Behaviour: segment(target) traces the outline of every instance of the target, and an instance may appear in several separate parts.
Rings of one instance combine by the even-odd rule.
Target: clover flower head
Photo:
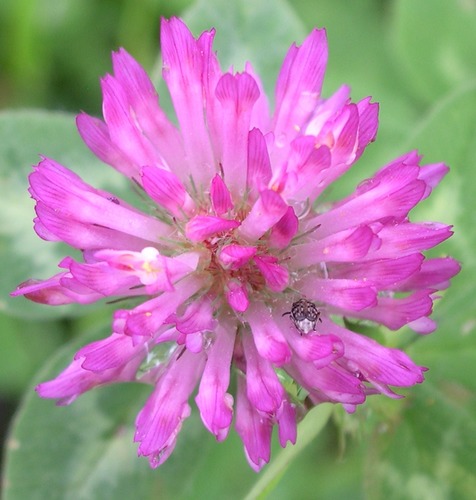
[[[184,419],[190,415],[193,394],[204,425],[220,441],[225,439],[233,423],[243,442],[248,462],[256,471],[269,461],[272,429],[277,425],[280,444],[295,443],[297,422],[312,407],[323,402],[341,403],[350,413],[371,394],[382,393],[393,398],[401,397],[391,389],[422,383],[425,368],[417,365],[403,352],[348,329],[342,318],[370,321],[396,330],[406,325],[420,333],[430,333],[436,327],[430,316],[436,291],[445,288],[460,268],[452,258],[425,258],[423,252],[451,236],[450,226],[434,222],[410,223],[409,211],[429,194],[447,172],[445,164],[420,165],[421,157],[414,150],[392,161],[339,202],[323,205],[321,194],[358,160],[368,144],[376,138],[379,107],[368,98],[353,104],[347,85],[325,100],[320,94],[327,61],[326,31],[314,29],[300,46],[292,45],[285,58],[276,83],[274,111],[270,110],[260,79],[248,62],[242,73],[222,72],[212,46],[214,30],[203,32],[196,40],[181,19],[162,20],[161,41],[164,80],[171,95],[177,126],[160,106],[157,93],[143,68],[123,49],[113,55],[113,74],[101,79],[104,121],[81,113],[76,120],[80,135],[95,155],[130,179],[149,201],[150,211],[139,210],[114,194],[98,190],[52,159],[43,157],[30,176],[30,192],[36,203],[35,231],[44,239],[65,242],[83,253],[80,261],[67,257],[59,263],[60,272],[48,280],[24,282],[14,293],[45,304],[89,303],[105,298],[130,298],[134,307],[114,310],[111,335],[81,348],[61,375],[37,387],[39,395],[67,404],[94,387],[124,380],[151,384],[151,395],[135,421],[139,455],[148,457],[152,468],[162,464],[172,452]]]

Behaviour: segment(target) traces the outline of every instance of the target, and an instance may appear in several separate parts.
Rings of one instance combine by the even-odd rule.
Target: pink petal
[[[321,334],[320,321],[316,327],[318,334],[301,335],[294,326],[289,318],[283,317],[281,312],[281,318],[276,318],[283,334],[290,346],[297,356],[305,361],[312,361],[317,368],[325,366],[339,358],[344,354],[344,346],[338,337],[334,335],[325,335]]]
[[[219,175],[215,175],[211,183],[210,194],[211,203],[216,215],[220,216],[229,212],[233,209],[233,204],[230,192],[222,179]]]
[[[196,187],[203,186],[208,186],[213,175],[215,162],[206,124],[204,120],[204,87],[208,88],[208,83],[204,81],[205,77],[210,78],[212,87],[216,84],[218,65],[215,54],[211,50],[214,34],[214,30],[202,34],[199,40],[195,40],[193,36],[185,24],[179,18],[171,18],[170,20],[162,19],[161,26],[161,45],[163,64],[163,77],[167,84],[182,133],[186,162],[182,165],[183,175],[187,178],[192,176]]]
[[[139,171],[138,165],[129,159],[121,150],[119,146],[113,143],[110,137],[107,125],[99,119],[90,116],[85,113],[77,115],[76,122],[78,130],[83,140],[89,148],[99,159],[115,168],[124,175],[130,178],[137,178]]]
[[[359,124],[359,114],[357,104],[350,103],[345,106],[333,125],[333,130],[335,141],[331,149],[332,155],[332,162],[334,166],[341,165],[351,165],[355,158],[355,153]],[[334,169],[339,172],[338,176],[342,175],[343,171],[347,170],[347,168],[342,169]],[[333,175],[333,179],[338,178]]]
[[[199,258],[197,254],[193,252],[186,253],[173,257],[165,257],[154,247],[145,247],[139,252],[128,252],[113,250],[101,250],[94,253],[94,258],[100,261],[104,261],[111,267],[123,274],[136,276],[139,282],[145,286],[146,293],[152,294],[164,291],[170,291],[174,290],[173,283],[192,273],[197,267]]]
[[[274,248],[283,249],[289,245],[299,229],[299,221],[292,207],[288,207],[287,211],[279,221],[272,227],[269,238],[269,245]]]
[[[193,354],[186,351],[180,356],[173,356],[167,369],[159,379],[152,394],[138,415],[136,421],[136,430],[134,441],[139,442],[138,455],[149,457],[150,466],[154,468],[159,466],[169,457],[175,446],[177,437],[181,429],[182,423],[190,414],[190,407],[187,402],[202,372],[205,359],[203,354]]]
[[[423,255],[416,253],[404,257],[392,259],[386,259],[362,262],[354,262],[350,264],[341,264],[332,268],[332,278],[363,280],[371,282],[379,289],[384,289],[389,287],[394,288],[401,282],[418,272],[424,259]]]
[[[351,89],[347,85],[343,85],[328,98],[319,100],[313,112],[312,118],[306,125],[303,131],[302,130],[303,135],[318,136],[322,133],[326,134],[329,128],[333,127],[329,125],[341,111],[350,101],[350,95]]]
[[[364,225],[359,227],[346,230],[327,236],[323,238],[310,241],[293,247],[292,252],[292,256],[290,264],[294,267],[301,268],[318,264],[321,262],[353,262],[363,258],[369,251],[372,248],[379,245],[379,239],[369,227]],[[320,227],[316,227],[312,236],[320,237]]]
[[[437,322],[427,317],[422,317],[410,322],[407,325],[409,328],[422,335],[426,335],[435,331],[437,327]]]
[[[162,158],[155,147],[146,136],[138,124],[137,120],[131,108],[128,96],[128,90],[124,88],[120,82],[109,74],[101,79],[101,85],[103,97],[103,114],[112,143],[119,146],[121,151],[129,160],[134,162],[137,166],[148,165],[162,164]]]
[[[106,374],[99,375],[93,372],[84,370],[81,366],[82,360],[75,360],[53,380],[38,384],[35,389],[40,397],[45,398],[50,398],[58,400],[57,404],[61,406],[70,404],[78,397],[85,392],[95,387],[111,380],[116,380],[117,374],[115,371],[111,371]]]
[[[265,190],[260,193],[260,196],[245,219],[244,219],[238,232],[241,236],[249,241],[255,241],[261,237],[267,231],[279,221],[287,212],[288,206],[277,192],[270,190]]]
[[[246,285],[236,280],[232,280],[227,283],[225,290],[225,294],[229,304],[234,310],[238,312],[242,312],[246,311],[249,305],[248,293],[247,290]]]
[[[329,168],[331,164],[331,152],[327,146],[316,147],[316,142],[314,137],[306,136],[296,138],[291,144],[291,150],[286,167],[285,187],[283,188],[282,195],[286,200],[292,200],[304,202],[308,200],[314,200],[327,185],[324,181],[329,177]]]
[[[169,120],[164,111],[160,108],[157,93],[150,79],[145,71],[122,47],[118,52],[113,53],[113,65],[115,78],[121,85],[127,96],[127,101],[133,112],[134,118],[143,134],[149,139],[166,163],[176,174],[180,176],[185,157],[181,138],[178,130]]]
[[[278,77],[276,93],[275,131],[277,137],[283,135],[289,143],[297,133],[296,129],[302,127],[315,106],[320,94],[327,61],[327,44],[325,31],[315,29],[304,41],[301,47],[291,46],[285,59]]]
[[[185,234],[191,241],[196,242],[203,241],[216,234],[229,231],[236,228],[240,225],[239,221],[226,219],[215,216],[207,216],[199,215],[192,218],[187,224],[185,230]]]
[[[397,219],[405,218],[410,210],[421,200],[426,188],[424,182],[418,179],[419,167],[414,165],[407,165],[400,163],[395,163],[385,168],[374,177],[360,184],[354,195],[334,208],[310,220],[309,224],[316,225],[321,223],[320,232],[323,236],[356,226],[363,225],[389,217]]]
[[[236,416],[236,430],[243,442],[246,456],[251,467],[257,472],[270,460],[271,446],[272,423],[271,420],[263,416],[252,406],[246,394],[246,387],[245,376],[238,376]]]
[[[302,294],[310,299],[326,303],[338,308],[353,311],[359,311],[376,305],[377,297],[376,290],[372,285],[362,281],[356,281],[345,279],[320,279],[310,275],[295,283],[295,288],[299,290]]]
[[[235,338],[235,330],[232,324],[226,321],[217,327],[215,341],[207,351],[207,360],[200,384],[199,390],[195,400],[199,409],[202,420],[207,429],[216,436],[218,441],[224,440],[228,433],[233,418],[233,397],[227,391],[229,385],[232,357]]]
[[[225,269],[236,270],[248,263],[251,258],[255,256],[257,252],[257,248],[252,246],[244,246],[236,244],[231,244],[223,247],[219,254],[219,260]]]
[[[121,318],[125,312],[126,318],[125,334],[135,336],[153,336],[164,323],[167,318],[178,309],[178,307],[193,295],[201,288],[202,284],[201,280],[195,276],[189,276],[178,282],[173,292],[165,292],[157,297],[142,303],[130,311],[116,311],[115,318]]]
[[[410,276],[403,283],[399,283],[394,289],[401,291],[411,291],[416,289],[429,288],[440,290],[447,288],[450,285],[449,280],[461,271],[461,266],[457,261],[449,257],[444,258],[426,259],[422,264],[420,270],[414,273]]]
[[[62,280],[66,277],[71,277],[70,272],[62,272],[46,280],[36,280],[30,279],[19,285],[10,295],[14,297],[16,296],[23,295],[30,300],[34,302],[56,306],[57,305],[64,305],[76,302],[77,303],[85,304],[92,303],[105,297],[103,295],[85,287],[80,291],[73,290],[63,285]]]
[[[284,448],[287,442],[295,444],[297,437],[297,426],[296,409],[295,405],[286,400],[284,400],[276,416],[278,427],[278,436],[280,445]]]
[[[187,335],[198,332],[208,331],[212,331],[215,329],[217,322],[213,316],[214,310],[211,301],[208,297],[203,297],[203,298],[195,300],[188,305],[184,313],[176,318],[176,327],[178,331]]]
[[[348,315],[371,320],[384,325],[393,330],[401,328],[407,324],[420,318],[431,314],[433,301],[430,296],[433,290],[420,290],[404,298],[379,297],[375,306],[361,311],[353,311]]]
[[[134,358],[138,356],[140,357],[139,363],[147,355],[147,344],[138,344],[134,346],[130,337],[118,333],[114,333],[109,337],[89,344],[83,347],[75,354],[74,359],[82,362],[82,368],[95,372],[103,372],[110,369],[117,368],[122,368]]]
[[[34,173],[30,174],[31,193],[35,199],[41,201],[62,216],[63,219],[76,221],[86,224],[95,224],[141,238],[149,238],[151,234],[166,236],[172,230],[167,225],[156,219],[129,208],[125,202],[119,200],[111,194],[99,191],[84,183],[78,176],[54,161],[46,158],[35,167]]]
[[[281,328],[274,320],[270,311],[263,303],[257,302],[251,302],[246,312],[245,317],[250,326],[253,336],[255,345],[259,355],[278,366],[282,366],[290,361],[292,353]]]
[[[66,285],[70,279],[73,279],[79,283],[105,296],[116,294],[127,294],[131,288],[140,285],[139,279],[135,274],[112,268],[108,264],[103,262],[92,264],[85,264],[72,261],[69,268],[73,278],[68,278],[62,282]]]
[[[102,248],[120,249],[127,248],[133,251],[139,251],[143,248],[152,244],[151,239],[147,240],[105,227],[99,226],[93,223],[85,222],[85,223],[72,219],[68,213],[63,213],[56,208],[50,207],[41,201],[38,201],[36,205],[35,210],[38,216],[35,220],[35,230],[40,237],[49,241],[62,241],[78,249],[87,250]],[[117,199],[113,198],[109,202],[115,203]]]
[[[427,165],[421,167],[419,175],[419,179],[423,180],[427,184],[427,189],[423,198],[423,199],[429,196],[433,190],[439,183],[448,172],[449,168],[442,163],[433,164]]]
[[[327,320],[324,320],[322,326],[323,331],[330,334],[339,336],[342,340],[345,346],[345,358],[351,361],[354,368],[357,371],[368,381],[402,387],[407,387],[423,381],[423,372],[422,368],[418,366],[403,352],[397,349],[382,346],[374,340],[363,335],[358,334],[337,325]]]
[[[244,352],[246,359],[246,373],[247,395],[249,401],[256,409],[270,416],[274,416],[282,404],[285,397],[285,392],[270,362],[259,355],[254,343],[253,336],[245,333],[242,338]]]
[[[302,386],[310,393],[310,398],[315,404],[326,401],[333,402],[339,402],[345,404],[361,404],[366,400],[361,381],[353,374],[335,364],[331,364],[318,369],[312,362],[307,363],[302,360],[293,360],[292,364],[286,367],[286,371]]]
[[[168,171],[158,167],[152,167],[144,166],[141,171],[142,184],[145,190],[150,197],[160,205],[166,209],[175,217],[182,220],[186,215],[190,215],[194,209],[194,203],[179,180],[176,175]]]
[[[224,173],[224,178],[229,189],[234,196],[241,197],[245,194],[246,186],[248,143],[248,135],[250,128],[251,113],[254,104],[259,96],[259,89],[252,76],[246,73],[232,75],[228,73],[222,76],[218,82],[216,89],[216,97],[221,105],[221,125],[219,131],[221,139],[221,163]]]
[[[253,196],[252,200],[254,202],[260,192],[267,187],[272,175],[270,160],[266,143],[266,142],[260,129],[254,128],[249,132],[248,141],[247,175],[247,188]]]
[[[40,397],[58,399],[57,405],[67,405],[73,402],[78,396],[95,387],[112,382],[131,381],[135,379],[137,370],[142,361],[145,353],[143,344],[133,347],[131,342],[116,334],[112,334],[110,337],[90,344],[77,353],[74,359],[67,368],[60,373],[55,379],[40,384],[35,388]]]
[[[287,287],[289,280],[289,273],[285,267],[277,263],[277,258],[264,255],[260,257],[256,256],[253,260],[265,279],[267,285],[273,292],[279,292],[283,290]]]
[[[254,128],[265,131],[271,130],[271,120],[268,99],[259,75],[257,74],[249,61],[245,61],[245,72],[251,76],[257,85],[259,92],[259,96],[253,106],[250,123],[250,129]]]
[[[377,259],[388,258],[396,258],[415,253],[432,248],[447,239],[453,234],[451,230],[452,226],[439,223],[430,222],[426,223],[413,223],[389,224],[382,227],[378,232],[378,236],[383,244],[374,252],[368,254],[367,258]]]
[[[195,354],[199,353],[203,350],[203,346],[204,340],[201,332],[198,332],[185,335],[185,343],[186,349]]]
[[[361,156],[365,148],[369,143],[374,141],[376,137],[378,126],[378,117],[379,107],[378,103],[370,103],[370,98],[365,98],[357,103],[359,114],[358,144],[354,162]]]

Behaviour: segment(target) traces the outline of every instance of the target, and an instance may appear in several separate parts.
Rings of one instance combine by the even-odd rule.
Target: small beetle
[[[320,317],[320,312],[314,303],[305,299],[300,299],[292,304],[291,311],[285,312],[282,316],[289,315],[300,335],[307,334],[312,331],[315,331],[317,321],[322,321]]]

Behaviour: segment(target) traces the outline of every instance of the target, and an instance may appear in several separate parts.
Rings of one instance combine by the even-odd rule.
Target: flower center
[[[266,283],[262,274],[254,262],[253,257],[258,256],[264,253],[262,248],[244,245],[231,234],[227,234],[220,238],[216,238],[203,242],[210,253],[210,263],[207,270],[211,275],[213,279],[213,287],[218,293],[222,293],[227,284],[231,281],[238,282],[246,286],[249,292],[261,292],[265,287]]]

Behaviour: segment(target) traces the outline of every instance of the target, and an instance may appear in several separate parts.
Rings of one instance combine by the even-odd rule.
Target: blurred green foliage
[[[110,52],[121,46],[126,47],[146,67],[151,67],[157,56],[159,25],[160,16],[178,15],[193,0],[60,0],[3,0],[0,4],[0,66],[2,70],[0,77],[0,107],[29,107],[76,111],[81,110],[98,113],[100,109],[99,77],[110,68]]]
[[[476,234],[473,201],[476,195],[476,59],[476,0],[263,0],[230,2],[226,0],[3,0],[0,4],[0,108],[42,108],[55,113],[5,111],[0,114],[0,255],[3,263],[0,304],[0,399],[12,405],[26,392],[10,444],[28,443],[9,459],[8,480],[17,480],[8,498],[64,498],[74,490],[78,498],[130,498],[134,492],[141,498],[221,498],[242,498],[258,478],[247,467],[239,440],[233,432],[225,443],[217,444],[206,434],[195,415],[184,428],[173,457],[157,471],[150,471],[145,460],[136,458],[131,425],[145,397],[141,387],[110,387],[85,395],[68,408],[55,408],[51,401],[40,401],[28,385],[51,352],[73,339],[43,367],[35,382],[53,376],[64,366],[76,347],[109,322],[111,309],[94,308],[63,309],[41,308],[5,297],[19,280],[50,276],[65,249],[39,241],[31,228],[33,209],[27,194],[27,176],[40,151],[53,157],[103,189],[121,191],[121,181],[89,153],[76,135],[73,114],[83,110],[99,116],[101,109],[99,78],[111,69],[110,52],[122,45],[150,71],[157,67],[159,17],[184,13],[195,34],[213,25],[217,26],[216,47],[224,69],[233,63],[237,71],[249,59],[263,76],[269,94],[285,49],[315,26],[327,28],[330,53],[324,93],[326,97],[343,83],[351,84],[354,101],[371,94],[381,106],[378,140],[330,194],[336,198],[391,159],[411,148],[418,148],[427,162],[444,161],[452,167],[450,175],[414,213],[415,220],[438,220],[455,225],[455,236],[437,250],[462,260],[463,269],[433,313],[440,326],[430,338],[417,338],[408,332],[386,334],[389,344],[407,343],[413,359],[430,368],[424,385],[407,391],[404,402],[375,398],[350,417],[337,409],[325,432],[291,463],[283,477],[276,473],[272,499],[473,499],[476,483],[474,468],[476,424],[476,318],[473,308]]]

